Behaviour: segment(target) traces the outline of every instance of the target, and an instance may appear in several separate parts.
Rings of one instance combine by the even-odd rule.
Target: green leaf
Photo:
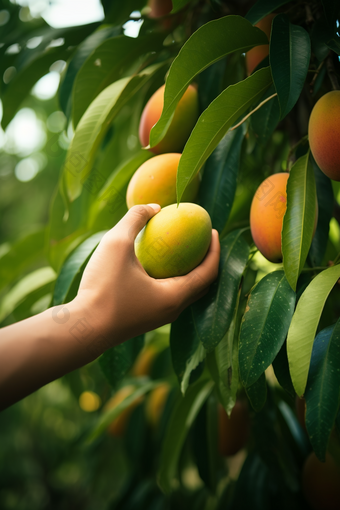
[[[71,59],[69,60],[67,68],[60,85],[58,93],[60,106],[63,111],[68,118],[70,117],[72,103],[71,98],[73,85],[79,70],[94,49],[106,39],[115,36],[120,35],[122,31],[122,27],[112,26],[104,26],[102,25],[92,34],[83,41],[77,48]]]
[[[144,383],[140,386],[136,385],[136,391],[127,397],[115,407],[104,412],[102,416],[97,420],[91,431],[85,439],[85,443],[88,444],[92,443],[99,436],[104,433],[107,428],[115,418],[116,418],[127,408],[135,401],[158,386],[164,382],[162,381],[152,381]]]
[[[47,266],[34,271],[22,278],[6,295],[2,301],[0,307],[0,323],[6,317],[32,292],[54,281],[56,277],[54,270],[51,267]]]
[[[247,19],[254,25],[267,15],[273,12],[284,4],[289,3],[290,0],[258,0],[249,10],[245,17]]]
[[[121,344],[111,348],[106,351],[100,356],[99,361],[100,366],[109,383],[114,387],[121,381],[132,366],[136,358],[144,344],[144,335],[140,335]]]
[[[46,229],[44,228],[28,234],[11,245],[9,250],[0,257],[0,290],[15,280],[28,268],[32,265],[41,261],[44,254],[44,248],[46,233]]]
[[[206,23],[195,32],[183,46],[171,66],[166,81],[164,96],[164,105],[161,117],[150,133],[150,147],[157,145],[163,138],[170,124],[177,105],[192,80],[201,72],[215,62],[232,52],[239,50],[243,52],[247,51],[256,45],[269,43],[266,36],[260,29],[254,27],[246,20],[240,16],[231,15]]]
[[[239,292],[232,322],[226,334],[221,341],[212,352],[207,355],[207,364],[212,377],[215,382],[220,401],[229,417],[236,402],[237,391],[239,386],[239,374],[238,351],[239,316],[239,304],[240,290]]]
[[[187,307],[171,325],[170,341],[170,345],[172,361],[172,365],[180,383],[181,391],[183,395],[186,393],[189,383],[191,374],[196,367],[204,360],[206,353],[204,348],[199,339],[196,331],[192,313],[192,307]]]
[[[200,187],[199,203],[206,209],[210,216],[212,221],[212,226],[221,233],[228,219],[232,206],[236,190],[238,169],[239,169],[242,144],[245,133],[243,125],[235,130],[226,134],[208,159],[205,165],[202,181]]]
[[[177,473],[177,466],[184,442],[189,431],[199,411],[213,389],[214,383],[210,380],[198,381],[189,387],[184,397],[179,396],[171,414],[162,447],[161,453],[159,473],[159,483],[162,489],[166,493],[170,493],[172,489],[174,479]]]
[[[258,413],[264,406],[266,402],[267,396],[267,386],[265,373],[263,372],[259,378],[250,386],[245,389],[247,395],[251,405],[254,410]]]
[[[281,115],[281,119],[285,117],[293,107],[297,101],[302,91],[304,85],[308,70],[311,52],[311,45],[309,36],[305,29],[299,26],[291,24],[287,16],[283,14],[278,14],[273,21],[271,34],[269,55],[272,74],[280,106]]]
[[[306,414],[306,426],[308,433],[314,452],[321,461],[325,461],[325,456],[330,435],[339,409],[340,399],[340,318],[336,324],[323,330],[316,336],[313,347],[307,384],[305,396],[307,409]]]
[[[104,41],[90,55],[84,63],[78,73],[75,79],[72,94],[72,100],[73,104],[72,115],[73,123],[76,128],[81,118],[89,106],[101,92],[111,84],[129,74],[134,74],[143,61],[145,61],[151,51],[158,51],[162,46],[164,34],[153,34],[143,37],[133,38],[122,35],[117,36]]]
[[[99,243],[105,232],[99,232],[88,238],[77,247],[69,256],[62,267],[57,279],[55,286],[53,300],[53,306],[59,305],[64,303],[70,288],[75,279],[80,275],[81,276],[86,265],[93,252]]]
[[[261,108],[252,114],[251,119],[251,124],[254,131],[257,139],[260,143],[264,144],[268,141],[276,127],[280,119],[280,109],[277,96],[264,104]],[[261,102],[275,93],[275,87],[272,85],[261,99]]]
[[[86,111],[78,125],[69,149],[67,155],[63,170],[63,182],[66,186],[68,198],[72,203],[81,193],[83,183],[88,176],[91,170],[96,152],[105,135],[110,124],[115,117],[132,96],[134,96],[141,88],[162,66],[162,64],[147,68],[146,70],[132,78],[124,78],[112,84],[100,93]]]
[[[237,299],[240,282],[248,260],[250,248],[243,236],[244,230],[234,230],[221,241],[221,252],[218,278],[211,286],[209,292],[203,297],[192,305],[193,315],[195,325],[196,333],[205,348],[209,351],[215,348],[222,339],[228,330],[232,320]]]
[[[105,13],[105,23],[113,23],[116,25],[123,25],[129,19],[130,15],[133,11],[140,11],[146,5],[146,0],[126,0],[122,2],[121,0],[101,0],[103,5]]]
[[[318,325],[324,305],[329,294],[335,284],[340,277],[340,265],[336,265],[325,270],[317,275],[303,293],[298,303],[289,329],[287,341],[287,348],[290,371],[293,384],[297,394],[301,397],[304,393],[306,386],[313,344]]]
[[[296,297],[287,280],[283,271],[275,271],[267,275],[258,282],[250,293],[245,313],[243,317],[240,333],[239,348],[239,362],[241,381],[245,387],[251,386],[271,364],[280,350],[285,340],[294,311]]]
[[[293,398],[295,397],[295,392],[294,387],[291,380],[287,355],[287,345],[285,341],[280,350],[273,361],[272,365],[276,377],[279,383],[284,390]]]
[[[179,165],[177,175],[177,199],[179,204],[184,191],[189,183],[198,172],[207,159],[217,146],[229,129],[252,104],[260,99],[265,91],[271,84],[271,76],[269,68],[265,68],[256,72],[241,82],[230,86],[217,97],[202,114],[198,120],[184,149]]]
[[[149,151],[141,150],[133,157],[122,163],[113,173],[106,183],[91,206],[88,220],[89,228],[93,228],[94,224],[98,221],[98,216],[104,216],[100,213],[104,212],[109,219],[111,226],[115,224],[116,218],[121,218],[127,210],[126,201],[126,193],[129,182],[136,170],[146,161],[152,157],[152,155]]]
[[[302,269],[305,263],[312,241],[315,221],[316,207],[316,189],[313,168],[310,159],[310,152],[297,160],[293,166],[290,173],[287,184],[287,209],[283,220],[282,237],[282,242],[283,264],[287,279],[293,290],[296,291],[297,282]]]
[[[198,414],[193,427],[192,441],[194,457],[196,461],[199,474],[205,485],[215,495],[218,475],[217,468],[218,470],[218,418],[216,397],[213,392],[207,400]]]
[[[171,13],[172,14],[173,14],[184,8],[191,0],[172,0],[172,3],[173,7]]]
[[[319,169],[314,160],[311,161],[313,165],[316,188],[318,204],[318,218],[317,227],[311,245],[309,253],[309,260],[311,261],[311,265],[316,266],[321,265],[327,246],[329,230],[329,224],[333,215],[334,197],[331,180]]]

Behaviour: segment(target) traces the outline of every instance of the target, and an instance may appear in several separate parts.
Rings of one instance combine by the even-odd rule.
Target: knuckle
[[[131,211],[136,217],[141,218],[144,220],[148,219],[149,216],[147,207],[143,205],[135,205],[130,209]]]

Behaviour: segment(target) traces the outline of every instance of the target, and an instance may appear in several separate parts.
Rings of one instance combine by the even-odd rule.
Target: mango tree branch
[[[276,96],[277,96],[277,93],[274,93],[274,94],[270,96],[264,100],[254,109],[250,112],[237,124],[231,128],[230,129],[229,131],[232,131],[239,127],[240,125],[246,121],[249,117],[263,106],[263,105]]]

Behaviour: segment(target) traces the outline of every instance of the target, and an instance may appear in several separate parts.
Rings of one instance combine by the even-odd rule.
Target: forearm
[[[80,306],[78,302],[74,301],[64,306],[60,306],[49,309],[42,313],[0,330],[0,409],[4,409],[42,386],[63,375],[92,361],[109,347],[109,340],[100,333],[99,326],[89,311]]]

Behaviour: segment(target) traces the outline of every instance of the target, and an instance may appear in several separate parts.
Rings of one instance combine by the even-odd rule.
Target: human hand
[[[187,275],[168,279],[154,279],[147,274],[136,257],[134,250],[134,240],[150,218],[161,209],[156,203],[132,207],[118,224],[105,234],[86,267],[80,285],[76,301],[80,307],[86,310],[86,315],[91,324],[106,340],[105,349],[138,335],[174,321],[178,317],[182,310],[207,293],[210,284],[217,278],[220,252],[220,245],[217,231],[213,230],[210,248],[203,262]]]

